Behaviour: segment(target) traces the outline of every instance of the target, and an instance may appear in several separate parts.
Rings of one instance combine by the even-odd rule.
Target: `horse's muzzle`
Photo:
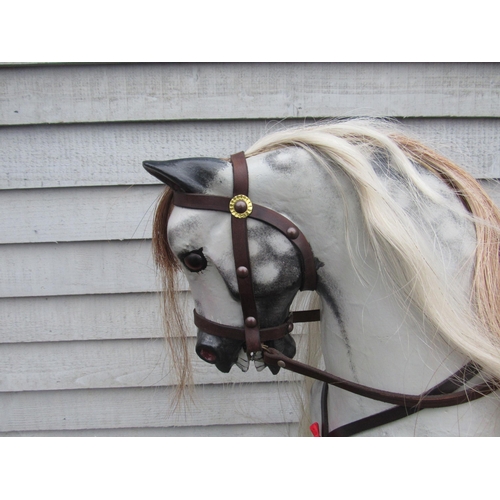
[[[196,348],[196,352],[201,359],[208,363],[213,364],[223,373],[228,373],[233,365],[237,363],[239,354],[244,344],[242,341],[220,337],[198,330]],[[296,347],[294,339],[287,333],[283,338],[267,342],[269,347],[273,347],[281,352],[288,357],[293,358],[296,352]],[[268,366],[273,374],[277,374],[280,369],[278,366]],[[242,368],[244,372],[247,369]]]
[[[209,363],[214,364],[221,372],[228,373],[233,365],[235,364],[238,358],[238,354],[243,344],[240,340],[236,340],[219,337],[209,334],[198,329],[196,348],[196,352],[200,358]]]

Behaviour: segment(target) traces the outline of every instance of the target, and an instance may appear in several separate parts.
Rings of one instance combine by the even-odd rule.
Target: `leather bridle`
[[[194,323],[204,332],[221,337],[245,341],[247,353],[255,353],[261,351],[263,342],[280,339],[292,331],[294,322],[319,321],[319,311],[300,311],[290,314],[284,323],[274,327],[261,329],[254,293],[247,234],[247,219],[252,218],[266,223],[284,234],[297,250],[300,257],[302,276],[301,290],[315,290],[317,282],[316,268],[312,249],[302,232],[286,217],[266,207],[252,203],[248,196],[249,185],[247,164],[243,151],[230,157],[233,168],[233,195],[231,199],[227,197],[179,192],[174,192],[173,203],[178,207],[228,212],[232,215],[231,220],[232,243],[238,289],[244,322],[243,329],[210,321],[194,311]]]
[[[320,320],[320,310],[292,312],[284,323],[273,327],[261,328],[254,294],[248,242],[247,217],[259,220],[273,227],[285,235],[299,252],[302,275],[301,290],[315,290],[317,285],[316,266],[311,246],[299,228],[286,217],[270,209],[252,202],[248,197],[249,185],[247,165],[244,152],[230,156],[233,169],[233,198],[175,191],[173,197],[173,204],[178,207],[229,212],[231,216],[232,243],[238,289],[242,310],[244,327],[235,327],[210,321],[194,310],[194,323],[204,332],[220,337],[243,341],[250,356],[262,350],[264,362],[268,365],[280,367],[324,382],[321,398],[322,425],[321,436],[350,436],[408,416],[426,408],[436,408],[452,406],[475,400],[498,389],[500,382],[493,380],[455,392],[480,372],[480,368],[475,363],[471,362],[433,388],[420,395],[408,395],[375,389],[348,381],[339,377],[289,358],[276,349],[266,346],[264,342],[280,339],[293,330],[294,323]],[[327,403],[328,385],[333,385],[358,395],[396,405],[392,408],[329,431]]]

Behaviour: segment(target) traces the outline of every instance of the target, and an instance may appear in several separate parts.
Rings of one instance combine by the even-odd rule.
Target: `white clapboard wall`
[[[0,436],[287,436],[296,434],[299,413],[294,397],[297,380],[285,372],[273,377],[268,370],[258,374],[253,367],[244,374],[234,367],[229,376],[198,360],[194,352],[195,328],[191,334],[196,389],[193,404],[174,412],[171,403],[175,389],[170,360],[163,343],[159,315],[158,285],[151,254],[151,225],[155,204],[163,188],[141,168],[142,161],[195,156],[223,157],[246,148],[268,130],[309,120],[340,116],[376,116],[397,118],[414,133],[467,168],[476,177],[483,181],[498,203],[500,195],[492,179],[500,177],[500,65],[491,64],[188,64],[0,65]],[[189,299],[188,289],[178,291]]]

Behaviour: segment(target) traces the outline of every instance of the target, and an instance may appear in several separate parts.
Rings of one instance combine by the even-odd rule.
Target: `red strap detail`
[[[310,427],[311,432],[313,435],[313,437],[320,437],[319,425],[318,422],[314,422]]]

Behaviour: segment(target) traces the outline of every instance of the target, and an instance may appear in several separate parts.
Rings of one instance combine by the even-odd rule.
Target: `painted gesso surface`
[[[417,65],[327,64],[135,65],[57,66],[48,65],[1,67],[0,128],[0,215],[2,265],[0,283],[0,392],[0,432],[9,435],[295,435],[298,416],[291,393],[292,377],[281,373],[279,385],[268,371],[242,373],[235,368],[226,376],[193,357],[198,402],[187,412],[172,413],[170,405],[173,380],[161,337],[157,285],[150,247],[151,221],[155,202],[163,187],[141,169],[142,160],[203,156],[226,157],[249,146],[284,117],[293,125],[306,118],[365,115],[405,117],[404,124],[481,179],[500,177],[500,92],[500,71],[497,64]],[[188,294],[186,282],[180,294]]]

